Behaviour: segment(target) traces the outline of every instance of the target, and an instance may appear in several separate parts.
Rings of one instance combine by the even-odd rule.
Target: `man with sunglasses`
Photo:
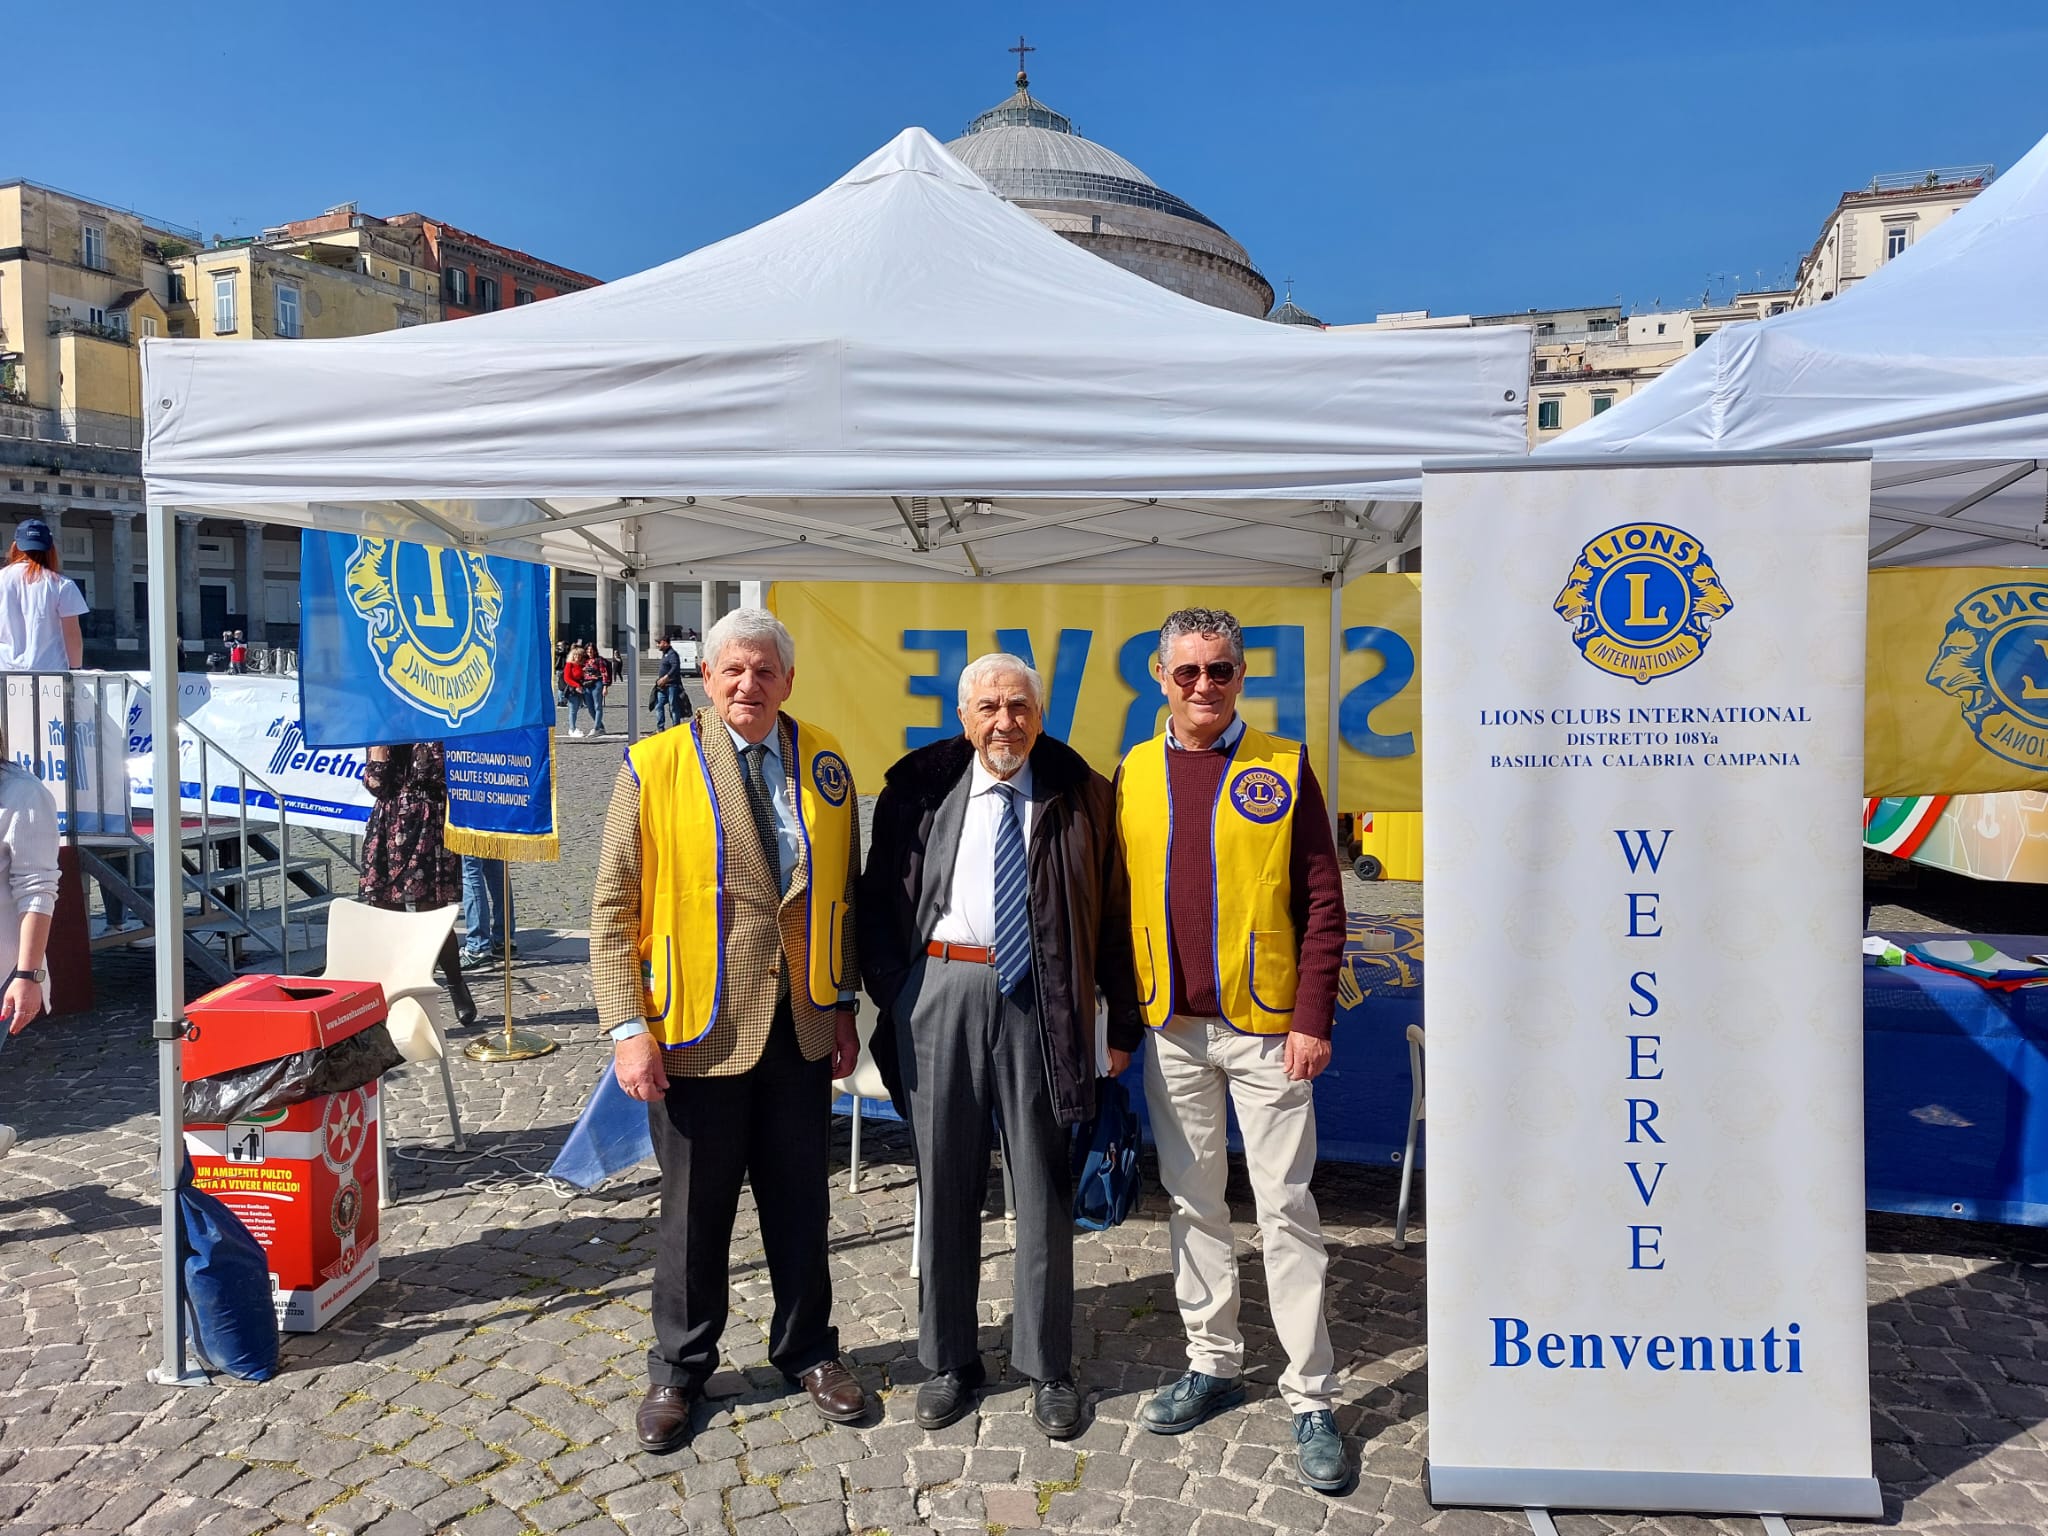
[[[1310,1181],[1317,1160],[1312,1080],[1327,1064],[1346,923],[1340,872],[1323,795],[1301,744],[1252,728],[1236,712],[1245,672],[1241,626],[1223,610],[1185,609],[1169,615],[1160,630],[1159,663],[1170,722],[1164,734],[1131,750],[1117,773],[1117,817],[1130,882],[1132,935],[1140,1001],[1151,1035],[1144,1076],[1162,1183],[1173,1200],[1169,1229],[1177,1298],[1189,1339],[1189,1372],[1143,1405],[1140,1420],[1154,1433],[1180,1434],[1244,1400],[1235,1248],[1227,1199],[1227,1108],[1237,1111],[1261,1229],[1270,1309],[1288,1364],[1278,1386],[1293,1415],[1298,1477],[1313,1490],[1339,1492],[1349,1480],[1346,1452],[1332,1417],[1339,1385],[1323,1307],[1327,1256]]]

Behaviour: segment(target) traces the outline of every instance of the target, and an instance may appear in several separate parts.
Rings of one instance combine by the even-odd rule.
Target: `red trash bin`
[[[339,1093],[316,1095],[284,1108],[223,1124],[190,1123],[185,1129],[197,1187],[220,1198],[250,1230],[269,1256],[274,1302],[282,1330],[314,1332],[377,1278],[379,1266],[378,1082]],[[386,1020],[386,1004],[379,984],[263,975],[240,978],[187,1006],[192,1033],[181,1049],[182,1077],[188,1082],[334,1044]]]

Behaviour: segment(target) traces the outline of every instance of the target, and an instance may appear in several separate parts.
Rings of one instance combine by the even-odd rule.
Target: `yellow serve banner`
[[[1312,766],[1323,776],[1328,702],[1329,604],[1326,591],[1288,588],[827,583],[774,583],[768,601],[797,640],[799,685],[790,707],[840,736],[861,791],[876,793],[887,768],[906,751],[956,733],[957,678],[969,660],[994,650],[1030,659],[1047,685],[1046,727],[1108,773],[1129,747],[1162,729],[1164,704],[1155,667],[1157,626],[1168,612],[1186,606],[1227,607],[1245,628],[1248,673],[1242,710],[1254,725],[1309,744]],[[1928,568],[1873,572],[1870,579],[1866,719],[1866,793],[1871,796],[1982,793],[2043,788],[2048,769],[2048,569]],[[1342,590],[1343,653],[1338,684],[1342,782],[1334,799],[1341,810],[1387,812],[1421,809],[1419,576],[1374,574],[1356,579]]]
[[[1260,728],[1307,743],[1315,773],[1324,778],[1329,693],[1330,603],[1325,589],[776,582],[767,601],[797,640],[797,687],[789,708],[839,736],[861,793],[876,793],[888,767],[908,750],[958,733],[956,680],[970,659],[998,650],[1023,656],[1041,673],[1047,693],[1046,727],[1108,774],[1126,750],[1164,729],[1164,701],[1155,667],[1158,627],[1169,611],[1190,606],[1225,607],[1238,617],[1245,633],[1247,673],[1241,713]],[[1342,591],[1343,653],[1338,697],[1342,782],[1333,798],[1343,810],[1410,810],[1420,808],[1419,577],[1377,574],[1352,580]]]
[[[1866,794],[1873,796],[1980,793],[2048,788],[2048,571],[2023,568],[1910,568],[1873,572],[1870,578],[1866,718]]]

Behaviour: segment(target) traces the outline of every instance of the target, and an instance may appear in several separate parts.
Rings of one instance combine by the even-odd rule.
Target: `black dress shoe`
[[[1031,1398],[1031,1416],[1041,1431],[1054,1440],[1071,1439],[1081,1432],[1081,1398],[1075,1383],[1068,1376],[1034,1382]]]
[[[921,1386],[916,1399],[915,1416],[917,1422],[923,1429],[936,1430],[956,1422],[975,1406],[974,1394],[986,1381],[985,1369],[978,1357],[968,1367],[936,1374]]]
[[[650,1453],[663,1454],[679,1449],[689,1438],[691,1411],[698,1394],[691,1388],[653,1384],[647,1391],[636,1413],[636,1430],[639,1448]]]

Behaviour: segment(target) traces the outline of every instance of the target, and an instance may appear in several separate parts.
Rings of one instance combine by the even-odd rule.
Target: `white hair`
[[[990,653],[973,660],[961,672],[958,685],[958,707],[965,710],[976,688],[993,677],[1008,674],[1020,674],[1027,680],[1035,706],[1042,712],[1044,707],[1044,690],[1040,674],[1027,662],[1011,653]]]
[[[703,670],[707,673],[716,669],[723,650],[732,643],[760,650],[772,644],[785,674],[793,669],[795,658],[795,642],[788,629],[770,612],[761,608],[738,608],[728,613],[711,626],[704,640]]]

